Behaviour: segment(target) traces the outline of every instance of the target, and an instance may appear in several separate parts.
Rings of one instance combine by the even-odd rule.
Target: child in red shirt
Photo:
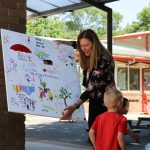
[[[110,89],[106,91],[104,95],[104,101],[106,108],[107,106],[108,111],[98,116],[97,117],[91,128],[89,132],[89,136],[95,150],[126,150],[125,142],[124,138],[124,134],[127,134],[127,119],[122,115],[118,113],[122,107],[122,103],[123,97],[121,92],[115,89]]]
[[[128,113],[129,109],[129,100],[128,99],[124,97],[123,100],[123,107],[120,112],[122,115],[126,115]],[[136,142],[139,142],[139,133],[138,135],[139,130],[137,129],[133,130],[129,130],[128,128],[128,133],[126,133],[136,140]]]

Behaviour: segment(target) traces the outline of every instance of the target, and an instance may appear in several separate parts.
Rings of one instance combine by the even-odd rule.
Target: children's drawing
[[[60,90],[60,92],[59,97],[63,99],[64,101],[65,106],[67,107],[67,98],[71,98],[71,93],[68,92],[67,89],[66,89],[62,87]]]
[[[60,117],[64,109],[68,106],[74,103],[79,98],[80,94],[80,84],[76,66],[75,56],[73,48],[69,46],[62,44],[59,45],[53,41],[48,40],[43,38],[31,36],[24,34],[2,29],[1,30],[3,56],[6,87],[8,110],[10,112],[23,113],[55,117]],[[84,120],[85,116],[83,107],[81,107],[77,110],[76,110],[71,119],[77,119]]]
[[[15,44],[13,45],[9,48],[15,51],[18,51],[27,53],[31,53],[31,51],[29,50],[30,49],[25,46],[21,44]]]
[[[52,60],[43,60],[43,63],[47,65],[53,65],[53,64]]]
[[[44,52],[45,51],[39,50],[35,50],[35,52],[34,52],[37,57],[42,60],[46,59],[46,57],[47,59],[49,55]]]
[[[47,98],[48,99],[52,101],[53,100],[53,96],[49,88],[46,87],[46,82],[41,82],[39,88],[39,97],[41,101],[42,99],[42,101]]]
[[[32,92],[35,92],[35,87],[33,86],[27,86],[17,85],[13,85],[13,89],[16,93],[20,93],[24,92],[28,95],[31,95]]]

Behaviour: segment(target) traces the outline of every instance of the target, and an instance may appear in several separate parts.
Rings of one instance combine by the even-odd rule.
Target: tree
[[[112,28],[113,32],[113,36],[114,36],[118,35],[122,33],[121,29],[120,24],[123,18],[123,16],[118,12],[113,12],[113,27]]]
[[[150,30],[150,5],[149,7],[145,7],[138,15],[137,17],[139,21],[139,30],[143,31],[147,31]]]
[[[58,18],[60,17],[52,17],[48,18],[39,18],[35,20],[28,21],[27,24],[27,34],[41,36],[49,37],[58,38],[58,37],[60,38],[64,38],[65,28],[63,22]]]
[[[123,16],[118,12],[113,12],[113,17],[112,15],[113,20],[112,29],[113,35],[117,35],[120,34],[121,30],[120,24],[123,18]],[[100,29],[99,27],[97,31],[99,36],[106,36],[107,28],[107,13],[104,13],[104,12],[100,15],[102,16],[101,19],[101,24]]]
[[[64,88],[62,87],[60,90],[59,98],[63,98],[65,106],[67,107],[67,102],[66,102],[68,97],[71,98],[71,93],[67,93],[69,92]]]
[[[99,36],[106,36],[107,30],[107,13],[101,10],[94,7],[88,7],[90,8],[86,8],[78,10],[75,11],[67,14],[64,20],[68,31],[76,31],[74,32],[78,33],[88,28],[90,28],[94,30],[98,33]],[[114,12],[113,15],[113,30],[116,31],[119,27],[119,25],[122,20],[123,16],[117,12]]]
[[[138,22],[134,22],[130,25],[129,23],[124,29],[124,32],[122,33],[133,33],[139,31],[139,23]]]
[[[97,8],[93,7],[87,7],[89,8],[80,9],[73,12],[67,13],[60,15],[51,16],[47,18],[39,18],[35,20],[29,21],[27,23],[27,34],[34,35],[50,37],[58,38],[75,39],[76,39],[79,33],[84,30],[88,28],[90,28],[94,30],[100,36],[106,36],[107,32],[107,13]],[[120,31],[120,29],[119,25],[123,17],[117,12],[113,12],[113,32],[115,32],[115,34]]]
[[[65,23],[68,29],[71,30],[76,30],[80,32],[88,28],[92,28],[96,29],[100,24],[99,23],[101,16],[102,11],[99,11],[97,8],[91,7],[88,8],[80,9],[73,12],[67,14]]]
[[[137,17],[137,21],[132,22],[132,24],[128,24],[124,29],[124,33],[132,33],[142,31],[146,31],[150,30],[150,16],[149,18],[150,14],[150,7],[144,7],[142,11],[138,13]]]

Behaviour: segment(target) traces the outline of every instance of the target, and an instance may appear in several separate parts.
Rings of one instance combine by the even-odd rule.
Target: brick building
[[[25,126],[24,122],[26,117],[22,114],[11,113],[7,111],[6,91],[5,87],[4,70],[3,65],[2,48],[1,41],[0,43],[0,92],[0,141],[0,149],[3,150],[24,150],[25,148]],[[26,32],[26,26],[25,28],[26,20],[26,0],[0,0],[0,28],[2,28],[24,33]]]

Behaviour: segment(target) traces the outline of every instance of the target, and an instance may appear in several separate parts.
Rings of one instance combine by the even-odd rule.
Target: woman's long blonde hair
[[[101,57],[101,56],[105,56],[109,61],[110,59],[111,61],[112,57],[110,53],[101,43],[98,37],[94,31],[90,29],[86,29],[88,30],[85,30],[78,35],[77,40],[77,48],[79,52],[79,55],[80,65],[83,70],[90,69],[90,72],[93,68],[93,67],[97,68],[97,63],[98,59],[102,58]],[[80,40],[82,39],[85,38],[91,41],[93,45],[93,46],[90,57],[85,56],[84,52],[81,49],[80,44]]]

